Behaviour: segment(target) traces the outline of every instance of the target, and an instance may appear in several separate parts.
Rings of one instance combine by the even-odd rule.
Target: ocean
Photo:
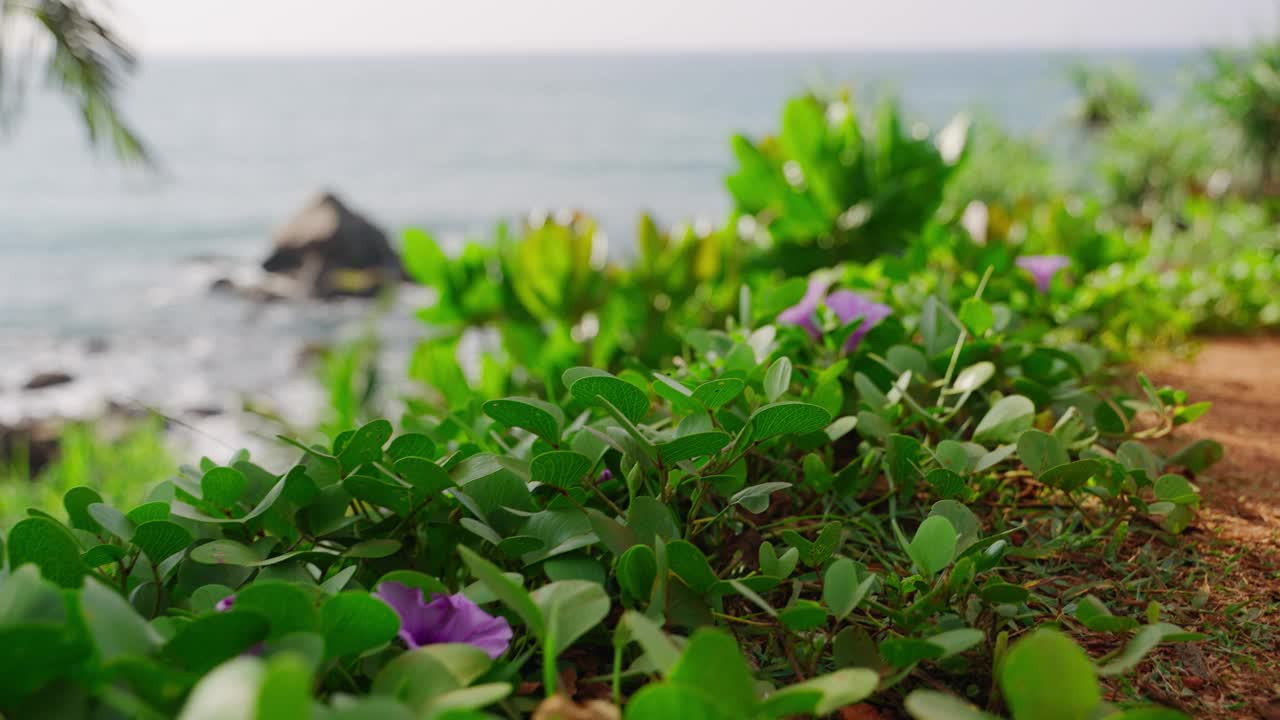
[[[1127,64],[1156,97],[1172,95],[1198,50],[1080,53],[1031,51],[934,53],[453,56],[340,59],[145,59],[124,93],[124,110],[159,159],[156,170],[123,169],[106,153],[89,149],[70,103],[34,87],[18,124],[0,142],[0,424],[36,414],[78,414],[114,392],[177,413],[198,405],[227,404],[227,394],[274,388],[296,368],[296,346],[355,332],[366,309],[359,303],[258,306],[207,292],[217,270],[208,259],[249,267],[266,255],[272,227],[286,220],[316,189],[331,188],[393,234],[407,226],[423,226],[448,241],[487,235],[498,221],[535,209],[576,208],[593,213],[623,248],[640,211],[652,211],[662,222],[721,218],[730,205],[722,180],[732,161],[728,139],[733,132],[760,134],[776,128],[784,99],[806,89],[851,85],[858,106],[889,94],[900,98],[910,117],[937,129],[957,112],[969,111],[1050,140],[1067,130],[1065,114],[1073,93],[1066,69],[1075,62]],[[20,390],[32,373],[62,368],[97,390]],[[403,312],[393,334],[409,344],[422,330]]]

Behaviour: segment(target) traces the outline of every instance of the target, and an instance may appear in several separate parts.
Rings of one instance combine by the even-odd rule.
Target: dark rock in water
[[[210,284],[210,292],[233,292],[237,289],[235,284],[230,278],[224,277],[220,277]]]
[[[290,275],[308,295],[320,298],[374,295],[385,286],[399,282],[405,277],[400,261],[383,231],[364,217],[350,209],[332,193],[322,193],[273,235],[273,253],[263,262],[263,268],[269,272]]]
[[[54,371],[50,372],[41,372],[30,378],[24,386],[25,390],[36,390],[70,383],[74,380],[73,376],[65,372]]]
[[[107,338],[101,337],[92,337],[87,340],[85,344],[85,350],[86,354],[101,354],[107,352],[110,348],[110,342]]]
[[[211,405],[205,406],[197,406],[186,409],[184,413],[185,415],[197,418],[207,418],[222,415],[224,411],[221,407]]]
[[[30,476],[34,477],[57,457],[60,446],[59,441],[59,429],[56,424],[44,422],[28,422],[13,427],[0,425],[0,463],[7,465],[22,465],[26,467]]]

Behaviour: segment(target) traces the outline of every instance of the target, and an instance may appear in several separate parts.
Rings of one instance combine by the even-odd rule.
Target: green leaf
[[[879,677],[876,672],[863,668],[840,670],[783,688],[767,697],[762,705],[761,711],[764,716],[770,718],[780,718],[801,715],[815,717],[825,717],[841,708],[859,703],[874,693],[879,683]]]
[[[112,506],[102,503],[91,503],[87,508],[88,515],[103,528],[119,539],[128,542],[132,537],[134,530],[134,524],[122,513]]]
[[[1086,720],[1102,700],[1092,661],[1075,643],[1061,633],[1047,629],[1038,629],[1014,643],[998,669],[1000,685],[1014,720]]]
[[[991,306],[979,298],[971,297],[964,300],[958,312],[958,317],[975,336],[982,336],[995,325],[995,316]]]
[[[546,625],[542,611],[529,594],[519,585],[504,575],[500,569],[467,547],[459,546],[458,551],[471,573],[497,598],[520,617],[534,634],[540,638],[545,637]]]
[[[762,483],[748,487],[734,494],[729,500],[730,505],[741,504],[753,513],[760,513],[768,508],[770,497],[775,492],[791,487],[791,483],[777,481]]]
[[[319,616],[315,605],[316,596],[295,584],[279,581],[259,581],[242,588],[236,593],[234,607],[237,611],[255,612],[261,615],[268,621],[270,629],[268,639],[273,640],[290,633],[315,631],[320,627]]]
[[[1001,582],[988,582],[979,591],[979,595],[989,603],[998,604],[1016,604],[1026,601],[1031,593],[1025,588],[1019,585]]]
[[[1020,434],[1017,441],[1018,457],[1036,477],[1040,477],[1046,470],[1070,462],[1068,454],[1056,437],[1037,429],[1029,429]]]
[[[753,413],[748,423],[755,427],[754,439],[759,442],[784,434],[802,435],[822,430],[833,418],[828,411],[816,405],[799,402],[777,402],[761,407]]]
[[[773,403],[786,392],[790,386],[792,371],[792,364],[789,358],[784,356],[777,359],[767,370],[764,381],[764,389],[767,402]]]
[[[699,594],[707,593],[716,583],[717,579],[705,555],[695,545],[683,540],[674,540],[667,543],[666,549],[669,569],[680,577],[690,589]]]
[[[906,495],[910,495],[914,490],[920,474],[918,464],[922,447],[919,441],[912,437],[899,434],[891,434],[888,439],[886,446],[885,457],[888,474],[896,489]]]
[[[828,567],[823,579],[823,601],[837,619],[842,620],[855,608],[859,600],[858,591],[861,580],[859,576],[858,567],[853,561],[846,558],[839,558]]]
[[[267,661],[255,710],[255,718],[278,720],[309,720],[312,716],[312,680],[310,668],[305,660],[296,653],[285,652],[271,656]]]
[[[178,720],[253,720],[264,673],[264,664],[262,660],[252,657],[240,657],[225,664],[202,678],[189,695]]]
[[[1105,467],[1100,461],[1093,459],[1084,459],[1050,468],[1039,477],[1040,481],[1049,486],[1057,488],[1065,492],[1071,492],[1083,486],[1092,478],[1101,474],[1105,471]]]
[[[363,591],[345,591],[328,599],[320,609],[320,624],[325,641],[326,657],[334,658],[361,654],[390,642],[400,629],[400,620],[394,610],[384,602]]]
[[[105,663],[119,657],[149,655],[159,646],[159,637],[151,627],[116,590],[105,586],[93,578],[88,578],[81,592],[81,612],[100,657]]]
[[[1224,452],[1223,446],[1214,440],[1206,439],[1201,439],[1183,448],[1168,459],[1169,464],[1181,466],[1194,474],[1199,474],[1222,459]]]
[[[567,488],[578,487],[583,477],[591,470],[592,464],[588,458],[576,452],[575,451],[549,451],[534,457],[530,465],[530,476],[532,480],[556,487]]]
[[[794,547],[788,548],[780,557],[771,543],[765,542],[760,545],[759,552],[759,563],[761,571],[764,575],[784,579],[790,576],[794,571],[800,556],[800,550]]]
[[[204,474],[201,480],[201,491],[203,499],[219,507],[226,508],[231,507],[240,499],[247,487],[248,481],[244,474],[232,467],[215,467]]]
[[[745,383],[741,380],[736,378],[722,378],[709,381],[700,385],[693,390],[693,398],[709,410],[716,410],[728,403],[741,394],[745,387]]]
[[[894,638],[883,641],[880,645],[880,654],[892,666],[901,669],[908,668],[924,660],[944,657],[946,650],[942,647],[924,639],[914,638]]]
[[[729,718],[747,718],[752,716],[756,705],[753,678],[734,639],[722,630],[703,628],[693,634],[679,660],[668,675],[668,680],[671,684],[695,690],[699,694],[712,699],[716,707]],[[686,717],[681,713],[677,712],[673,717]]]
[[[1076,618],[1088,629],[1097,632],[1124,632],[1133,630],[1138,627],[1138,622],[1132,618],[1113,615],[1110,611],[1099,599],[1092,595],[1087,595],[1079,601],[1075,614]]]
[[[1000,720],[996,717],[955,696],[932,690],[915,690],[908,695],[905,701],[905,708],[915,720]]]
[[[953,500],[942,500],[933,504],[930,510],[930,516],[939,515],[947,518],[957,533],[957,538],[955,554],[958,556],[978,541],[980,536],[981,526],[979,519],[969,508]]]
[[[609,597],[602,586],[594,582],[579,580],[570,580],[550,583],[533,592],[530,597],[545,622],[546,634],[542,637],[545,647],[551,649],[551,656],[556,657],[607,616],[611,605]]]
[[[429,460],[434,457],[436,448],[435,443],[428,436],[418,433],[407,433],[396,438],[387,449],[387,455],[395,462],[411,457],[415,457]]]
[[[656,579],[657,569],[656,556],[653,549],[646,545],[634,545],[618,557],[616,575],[618,583],[624,595],[637,602],[647,602],[651,595],[653,585]]]
[[[629,420],[634,423],[642,420],[649,411],[649,401],[644,391],[629,383],[611,375],[590,375],[576,380],[570,386],[570,393],[580,401],[589,405],[594,404],[597,397],[602,397],[620,411]]]
[[[943,468],[933,468],[926,476],[926,481],[933,490],[935,494],[944,499],[950,499],[964,497],[968,494],[968,485],[964,477],[951,470]]]
[[[71,527],[95,534],[102,530],[101,525],[88,513],[88,507],[95,503],[103,503],[102,498],[97,491],[84,486],[70,488],[64,495],[63,504],[68,514]]]
[[[471,645],[451,643],[425,646],[402,653],[385,665],[375,678],[372,688],[373,694],[392,696],[419,710],[446,694],[466,687],[479,678],[490,668],[492,662],[485,652]]]
[[[669,464],[704,456],[713,455],[724,449],[733,440],[727,432],[717,431],[700,432],[682,436],[670,441],[658,444],[657,447],[660,457]]]
[[[233,611],[209,614],[196,618],[180,628],[164,647],[164,654],[192,672],[202,674],[222,663],[240,654],[265,638],[269,630],[267,620],[256,613]]]
[[[438,464],[422,457],[412,456],[399,459],[394,464],[394,469],[397,475],[412,486],[412,494],[415,502],[421,503],[447,490],[456,487],[448,472]]]
[[[377,419],[365,425],[355,432],[337,455],[343,474],[348,474],[364,463],[375,462],[382,458],[383,447],[393,434],[391,423],[384,419]]]
[[[158,520],[167,520],[170,515],[170,508],[168,503],[159,501],[144,503],[130,510],[127,514],[128,519],[136,526],[140,525],[147,522]]]
[[[812,630],[825,624],[828,616],[827,610],[820,604],[811,600],[800,599],[790,606],[779,611],[778,617],[782,624],[792,631],[801,632]]]
[[[219,565],[231,565],[251,567],[260,564],[260,559],[255,551],[251,548],[235,541],[223,539],[219,539],[203,544],[191,550],[190,557],[194,561],[206,564]]]
[[[739,720],[749,716],[732,714],[723,710],[706,694],[693,688],[663,683],[653,683],[644,687],[629,700],[626,706],[625,720],[670,720],[675,717],[684,720]]]
[[[1196,488],[1184,477],[1174,474],[1166,474],[1158,478],[1155,483],[1153,489],[1156,498],[1160,501],[1170,502],[1179,505],[1195,505],[1199,503],[1200,496]]]
[[[342,486],[352,497],[377,507],[385,508],[402,517],[407,516],[412,510],[413,502],[411,490],[402,484],[363,474],[351,474],[342,481]]]
[[[1002,398],[994,404],[980,422],[974,432],[973,441],[980,444],[1013,442],[1020,434],[1031,427],[1034,421],[1035,409],[1033,403],[1022,395],[1013,395]]]
[[[915,535],[907,547],[906,551],[919,571],[928,576],[935,575],[950,564],[955,554],[957,545],[957,533],[951,522],[947,518],[940,515],[934,515],[925,519],[918,528]]]
[[[505,426],[524,429],[540,437],[548,443],[554,445],[558,444],[565,420],[563,412],[558,406],[539,399],[518,397],[511,397],[503,399],[487,401],[482,407],[484,413]]]
[[[666,675],[679,659],[679,650],[656,623],[637,611],[627,611],[622,618],[621,623],[630,632],[631,636],[642,648],[656,670],[661,674]]]
[[[191,533],[184,527],[168,520],[154,520],[138,525],[131,542],[142,549],[152,563],[158,566],[162,562],[174,554],[185,550],[193,540]]]
[[[17,523],[9,532],[7,539],[9,567],[15,569],[28,562],[37,566],[45,579],[66,588],[79,587],[87,570],[82,559],[80,547],[68,529],[56,522],[44,517],[30,517]]]
[[[0,646],[10,650],[0,653],[0,705],[9,708],[58,677],[80,665],[89,649],[68,632],[67,628],[49,623],[31,623],[0,627]]]

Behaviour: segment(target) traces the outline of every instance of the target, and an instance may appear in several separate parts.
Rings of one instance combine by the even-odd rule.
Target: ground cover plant
[[[1188,718],[1130,680],[1135,667],[1206,640],[1178,599],[1200,549],[1184,539],[1202,506],[1201,478],[1224,454],[1213,439],[1185,442],[1173,431],[1201,419],[1210,407],[1123,364],[1147,348],[1179,343],[1198,327],[1253,328],[1275,322],[1274,210],[1228,188],[1185,195],[1194,178],[1173,179],[1178,191],[1119,193],[1107,203],[1052,189],[1026,148],[1027,188],[1002,190],[987,169],[972,173],[963,122],[929,138],[905,131],[892,104],[869,119],[856,115],[848,97],[803,96],[785,106],[778,136],[734,139],[733,213],[720,228],[664,228],[642,217],[634,258],[612,259],[587,215],[538,218],[449,257],[425,230],[406,233],[405,268],[438,296],[420,315],[432,329],[408,369],[420,388],[390,420],[381,416],[364,346],[333,355],[324,370],[334,395],[336,426],[314,436],[280,438],[297,453],[293,465],[267,468],[246,454],[187,465],[135,503],[89,483],[67,488],[57,506],[37,502],[4,533],[0,609],[0,710],[8,717],[717,719],[809,717],[905,717],[917,720]],[[1147,110],[1115,86],[1086,84],[1089,133],[1121,132]],[[464,340],[480,337],[477,357],[461,358]]]

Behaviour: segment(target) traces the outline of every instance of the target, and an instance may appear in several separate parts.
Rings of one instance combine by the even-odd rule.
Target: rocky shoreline
[[[140,330],[126,334],[60,337],[29,334],[0,341],[0,466],[25,465],[33,476],[57,456],[58,438],[67,423],[89,422],[106,425],[135,422],[151,414],[162,418],[175,445],[183,451],[219,457],[243,446],[260,454],[279,450],[273,435],[295,428],[310,428],[323,421],[328,402],[319,380],[318,362],[327,349],[375,332],[385,353],[379,360],[403,377],[403,360],[422,331],[412,312],[429,300],[420,288],[405,283],[400,261],[383,231],[332,193],[322,193],[276,231],[266,257],[259,265],[213,257],[194,258],[183,264],[189,272],[173,272],[187,282],[202,282],[201,289],[184,288],[172,295],[184,298],[180,317],[173,304],[140,314]],[[367,297],[392,294],[392,302],[370,306]]]

